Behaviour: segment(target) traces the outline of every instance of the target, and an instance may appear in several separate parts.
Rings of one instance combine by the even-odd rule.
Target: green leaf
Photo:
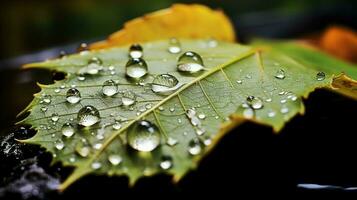
[[[184,51],[194,51],[202,56],[206,70],[197,75],[179,73],[176,68],[178,54],[172,54],[167,51],[168,41],[161,41],[143,44],[145,59],[148,65],[149,73],[141,83],[137,84],[125,77],[125,64],[128,59],[128,47],[107,49],[74,55],[55,60],[27,65],[27,67],[40,67],[67,73],[66,78],[51,85],[40,85],[42,89],[25,111],[31,112],[21,123],[29,124],[38,131],[34,137],[22,142],[38,144],[44,147],[54,155],[54,162],[60,161],[67,166],[74,166],[75,170],[60,187],[61,191],[83,176],[90,173],[113,175],[128,175],[131,183],[143,176],[148,176],[158,173],[171,173],[176,181],[190,170],[196,168],[199,160],[210,151],[224,134],[244,120],[249,120],[270,126],[276,131],[281,130],[285,123],[298,113],[303,114],[304,110],[302,99],[317,88],[330,87],[334,77],[333,73],[327,72],[322,80],[316,80],[318,69],[301,63],[289,57],[274,51],[256,49],[242,45],[220,42],[214,47],[207,46],[207,40],[180,40]],[[161,137],[161,145],[151,152],[138,152],[128,145],[127,134],[139,120],[149,120],[157,126]],[[184,85],[168,96],[159,95],[152,92],[150,84],[154,76],[167,73],[173,75]],[[101,90],[103,83],[110,79],[117,81],[120,91],[129,90],[137,94],[137,102],[131,107],[122,106],[121,93],[110,97],[104,97]],[[77,113],[84,105],[92,105],[100,111],[101,122],[86,129],[78,126]],[[88,63],[93,56],[102,59],[104,69],[97,75],[87,75],[84,81],[78,80],[77,72]],[[77,88],[82,96],[81,102],[73,105],[66,102],[66,91],[71,87]],[[70,122],[75,128],[75,134],[69,138],[64,137],[61,132],[62,124]],[[196,112],[195,119],[201,123],[201,127],[194,126],[189,117],[184,113],[193,108]],[[83,157],[75,150],[84,145],[90,145],[90,155]],[[113,165],[108,161],[109,155],[118,155],[123,160],[117,165]],[[189,154],[190,145],[199,138],[199,149],[195,149],[198,155]],[[164,158],[172,159],[172,167],[160,167]],[[122,119],[119,130],[112,127],[118,118]],[[284,70],[285,78],[276,78],[278,70]],[[64,145],[63,149],[55,147],[61,139]],[[108,66],[114,66],[115,74],[111,74]],[[57,121],[51,119],[54,113],[60,117]],[[50,97],[45,95],[51,95],[51,102],[43,102]]]

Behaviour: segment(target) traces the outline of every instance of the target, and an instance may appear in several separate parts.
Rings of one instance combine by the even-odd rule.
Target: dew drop
[[[46,107],[42,107],[39,109],[43,112],[45,112],[49,109]]]
[[[170,156],[163,156],[160,163],[160,167],[164,170],[167,170],[171,168],[173,164],[172,159]]]
[[[276,77],[274,78],[280,79],[284,79],[285,77],[285,71],[283,69],[279,69],[274,76]]]
[[[55,93],[59,93],[60,91],[60,89],[58,88],[54,90]]]
[[[88,51],[89,49],[88,45],[86,44],[88,43],[81,43],[77,48],[77,52]]]
[[[272,102],[272,98],[268,98],[264,100],[267,102]]]
[[[287,99],[281,99],[280,102],[281,104],[285,104],[287,101]]]
[[[170,113],[171,112],[174,112],[176,110],[174,109],[176,108],[173,107],[169,108]]]
[[[101,59],[97,57],[92,57],[88,62],[88,64],[80,69],[79,70],[77,73],[81,75],[85,74],[94,75],[98,74],[99,72],[99,71],[103,70],[103,68],[102,63],[103,63]]]
[[[89,155],[90,151],[90,147],[87,146],[82,144],[80,144],[76,146],[76,152],[82,157],[87,157]]]
[[[103,165],[99,162],[93,162],[91,165],[92,169],[100,169],[102,166]]]
[[[211,48],[217,47],[218,45],[218,44],[217,40],[216,40],[212,38],[207,41],[207,46]]]
[[[65,123],[65,125],[64,123],[61,129],[62,135],[63,135],[68,138],[70,138],[75,132],[75,130],[73,126],[69,123]]]
[[[151,87],[152,85],[152,91],[158,94],[164,95],[168,95],[172,93],[179,88],[183,84],[179,84],[179,82],[176,77],[169,74],[159,74],[161,75],[157,75],[152,82]]]
[[[86,127],[91,126],[99,122],[100,120],[100,114],[98,110],[95,107],[88,105],[80,109],[77,116],[78,124]]]
[[[126,64],[126,75],[131,78],[138,79],[139,79],[148,73],[148,68],[146,62],[141,58],[131,58]]]
[[[108,160],[111,164],[115,166],[120,164],[122,161],[122,157],[120,155],[114,154],[112,154],[108,156]]]
[[[188,151],[191,155],[196,155],[200,154],[202,150],[202,146],[200,141],[198,141],[200,140],[196,138],[194,139],[193,139],[189,142]]]
[[[170,38],[169,43],[168,51],[173,54],[176,54],[181,52],[181,45],[178,39],[174,38]]]
[[[163,106],[159,106],[158,110],[159,109],[161,112],[162,110],[163,112],[164,108]]]
[[[133,92],[129,90],[126,90],[122,92],[122,102],[124,106],[128,106],[133,105],[136,101],[136,94]]]
[[[97,150],[101,149],[102,145],[102,143],[95,143],[93,146],[93,148]]]
[[[203,144],[206,146],[208,146],[212,144],[212,140],[211,139],[207,137],[207,139],[206,137],[203,141]]]
[[[62,150],[65,146],[64,142],[60,139],[59,139],[55,141],[55,148],[58,150]]]
[[[108,80],[104,82],[102,88],[102,93],[106,96],[110,97],[114,95],[118,92],[118,85],[114,82],[116,81],[110,80]]]
[[[242,84],[244,82],[242,80],[238,80],[236,81],[238,84]]]
[[[316,80],[321,81],[325,79],[325,73],[323,72],[318,72],[316,75]]]
[[[57,113],[53,113],[51,116],[51,120],[54,122],[57,122],[59,119],[59,115]]]
[[[276,115],[275,111],[272,111],[272,110],[268,112],[268,117],[271,118],[275,116]]]
[[[45,104],[50,104],[51,102],[51,97],[52,99],[51,95],[43,94],[45,95],[42,95],[40,102],[40,103]]]
[[[256,110],[259,109],[263,108],[264,104],[263,106],[263,102],[260,98],[252,96],[248,96],[250,97],[247,97],[247,101],[252,108]]]
[[[135,59],[136,58],[141,58],[143,55],[143,49],[141,45],[139,44],[132,44],[129,49],[129,55],[130,57]]]
[[[160,142],[160,133],[156,125],[146,120],[142,120],[133,124],[129,129],[127,133],[127,139],[129,144],[132,148],[137,150],[139,151],[148,152],[152,151],[159,146]]]
[[[79,91],[78,90],[74,88],[70,88],[67,92],[66,95],[66,99],[69,103],[74,104],[78,103],[81,99],[81,95]]]
[[[122,126],[120,122],[114,122],[113,126],[112,124],[113,129],[118,130],[122,127]]]
[[[206,117],[206,115],[204,114],[199,114],[198,117],[200,119],[205,119]]]
[[[197,130],[196,128],[196,134],[199,136],[203,135],[206,131],[204,131],[206,130],[202,128],[198,128]]]
[[[178,71],[192,73],[196,73],[200,71],[205,69],[204,66],[203,61],[200,55],[194,52],[190,51],[183,53],[178,59],[177,67]]]
[[[242,113],[245,118],[249,119],[253,118],[255,113],[254,114],[254,110],[249,107],[247,108],[245,108]]]
[[[171,137],[168,137],[167,142],[166,143],[170,146],[174,146],[179,143],[178,142],[176,139],[175,139]]]
[[[281,108],[280,111],[282,114],[285,114],[289,112],[289,111],[288,107],[285,107],[285,106]]]
[[[80,75],[76,78],[80,81],[84,81],[85,80],[85,76],[81,75]]]

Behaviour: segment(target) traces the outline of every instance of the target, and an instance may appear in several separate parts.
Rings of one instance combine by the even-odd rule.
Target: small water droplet
[[[167,142],[166,143],[170,146],[174,146],[179,143],[178,142],[176,139],[175,139],[171,137],[168,137]]]
[[[245,77],[247,78],[245,79],[251,79],[253,77],[249,74],[248,73]]]
[[[170,38],[169,43],[168,51],[173,54],[176,54],[181,52],[181,45],[178,39],[174,38]]]
[[[111,164],[115,166],[120,164],[122,161],[122,157],[120,155],[114,154],[112,154],[108,156],[108,160]]]
[[[264,105],[262,100],[260,98],[252,96],[248,96],[250,97],[247,97],[247,101],[252,108],[256,110],[259,109],[263,108]]]
[[[319,71],[316,75],[316,80],[321,81],[325,79],[325,73],[320,71],[320,73]]]
[[[51,120],[54,122],[57,122],[59,119],[59,115],[57,113],[53,113],[51,116]]]
[[[129,90],[124,90],[122,93],[122,102],[124,106],[128,106],[133,105],[136,101],[136,94],[133,92]]]
[[[55,141],[55,148],[58,150],[62,150],[65,146],[64,142],[60,139],[59,139]]]
[[[289,108],[285,106],[281,108],[280,111],[282,114],[285,114],[289,112]]]
[[[77,52],[88,51],[89,49],[88,45],[86,44],[88,43],[81,43],[77,48]]]
[[[189,142],[188,151],[191,155],[196,155],[200,154],[202,150],[202,146],[200,141],[198,141],[200,140],[196,138],[194,139],[193,139]]]
[[[178,118],[180,119],[177,120],[180,125],[182,123],[182,119]]]
[[[102,88],[102,93],[106,96],[110,97],[114,95],[118,92],[118,85],[114,82],[116,81],[110,80],[108,80],[104,82]]]
[[[45,104],[50,104],[51,102],[51,97],[52,99],[51,95],[43,94],[41,97],[40,103]]]
[[[214,48],[218,46],[218,44],[217,40],[216,40],[212,38],[207,41],[207,46],[210,48]]]
[[[93,148],[97,150],[101,149],[102,145],[102,143],[95,143],[93,146]]]
[[[208,137],[203,140],[203,144],[206,146],[208,146],[212,144],[212,142],[211,138]]]
[[[113,129],[118,130],[122,127],[122,126],[120,122],[114,122],[113,126],[112,124]]]
[[[54,90],[55,93],[59,93],[60,91],[60,89],[58,88]]]
[[[280,79],[284,79],[285,77],[285,71],[282,69],[280,69],[276,72],[275,77],[275,78]]]
[[[206,117],[206,115],[204,114],[199,114],[198,117],[200,119],[205,119]]]
[[[287,101],[287,99],[281,99],[280,102],[281,104],[285,104]]]
[[[80,143],[80,145],[79,143],[76,147],[76,152],[82,157],[87,157],[89,155],[90,151],[90,147],[86,145],[84,145]]]
[[[98,74],[102,69],[103,71],[103,67],[102,65],[103,63],[101,59],[97,57],[92,57],[88,62],[88,64],[80,69],[79,70],[77,73],[81,76],[84,74],[94,75]]]
[[[271,118],[275,116],[276,115],[275,111],[272,111],[272,110],[268,112],[268,117]]]
[[[147,103],[145,106],[146,109],[151,109],[152,108],[152,104],[151,103]]]
[[[199,129],[196,129],[196,134],[200,136],[204,134],[206,132],[205,129],[201,128],[197,128]]]
[[[86,127],[91,126],[99,122],[100,120],[100,114],[98,110],[95,107],[88,105],[80,109],[77,116],[78,124]]]
[[[73,126],[71,126],[73,125],[69,123],[65,123],[64,125],[63,123],[63,127],[62,125],[61,131],[64,136],[68,138],[72,136],[73,136],[73,135],[75,132],[75,130]]]
[[[174,112],[176,110],[174,109],[176,108],[173,107],[169,108],[170,113],[171,112]]]
[[[69,162],[74,163],[76,160],[76,158],[74,157],[70,157],[69,160]]]
[[[163,156],[160,163],[160,167],[164,170],[167,170],[171,168],[173,164],[172,159],[170,156]]]
[[[132,44],[129,49],[129,56],[132,58],[141,58],[143,55],[143,49],[141,45],[139,44]]]
[[[76,78],[80,81],[84,81],[85,80],[85,76],[81,75],[80,75]]]
[[[70,88],[67,92],[66,95],[66,99],[69,103],[74,104],[78,103],[81,99],[81,95],[79,91],[78,90],[74,88]]]
[[[195,73],[205,69],[204,66],[203,61],[200,55],[194,52],[190,51],[183,53],[178,59],[177,67],[178,71],[191,73]]]
[[[97,162],[93,162],[91,165],[92,169],[99,169],[103,166],[102,165],[101,163],[96,161]]]
[[[46,112],[48,110],[47,107],[42,107],[40,108],[42,112]]]
[[[163,112],[164,108],[163,106],[159,106],[158,110],[159,109],[161,112],[162,110]]]
[[[242,80],[238,80],[236,81],[238,84],[242,84],[244,82]]]
[[[272,98],[266,98],[265,101],[268,102],[272,102]]]
[[[159,146],[160,142],[160,138],[161,138],[159,130],[156,125],[146,120],[142,120],[133,124],[129,129],[127,133],[127,139],[130,146],[134,149],[135,149],[139,151],[148,152],[152,151],[157,147]]]
[[[126,64],[126,75],[131,78],[138,79],[139,79],[147,74],[148,70],[148,68],[146,62],[141,58],[131,58]]]
[[[254,110],[249,107],[248,108],[244,108],[242,113],[245,118],[249,119],[253,118],[255,113],[254,114]]]
[[[161,75],[157,75],[153,80],[151,85],[152,87],[152,91],[158,94],[167,95],[171,94],[181,86],[182,86],[179,82],[176,77],[169,74],[159,74]]]

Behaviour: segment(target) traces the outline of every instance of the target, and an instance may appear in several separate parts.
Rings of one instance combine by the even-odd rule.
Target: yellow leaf
[[[198,38],[213,38],[219,40],[231,42],[235,42],[235,35],[233,27],[227,16],[221,10],[213,10],[205,6],[196,4],[191,5],[175,4],[169,8],[157,11],[132,20],[125,23],[123,29],[120,30],[110,35],[106,40],[94,43],[89,47],[92,49],[99,49],[136,43],[151,41],[160,39],[164,39],[172,37],[187,38],[193,39]]]

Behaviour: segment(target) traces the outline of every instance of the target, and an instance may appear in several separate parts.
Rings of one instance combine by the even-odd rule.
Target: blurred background
[[[125,21],[159,9],[165,8],[176,2],[189,3],[200,3],[224,10],[230,16],[237,28],[237,32],[243,41],[252,36],[275,37],[294,37],[302,33],[320,30],[330,24],[347,24],[353,28],[357,27],[357,23],[355,11],[357,7],[357,1],[339,0],[289,0],[271,0],[267,1],[257,0],[205,0],[199,1],[183,0],[179,1],[171,0],[157,0],[153,1],[143,0],[62,0],[58,1],[46,0],[5,0],[0,3],[0,60],[60,45],[75,43],[81,41],[95,40],[100,39],[121,28]]]

